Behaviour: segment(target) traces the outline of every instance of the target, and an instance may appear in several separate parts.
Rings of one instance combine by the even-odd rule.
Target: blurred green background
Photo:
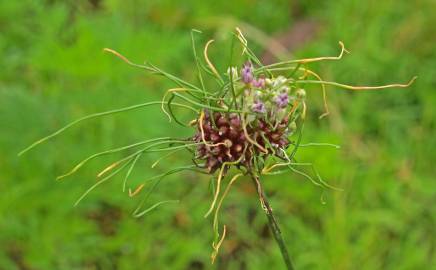
[[[290,50],[289,59],[338,54],[340,39],[352,53],[341,60],[311,65],[324,79],[358,85],[372,85],[407,82],[414,74],[420,77],[410,88],[367,92],[354,92],[328,87],[331,115],[323,120],[317,118],[322,112],[321,91],[316,87],[307,89],[309,112],[303,142],[335,142],[343,147],[339,150],[322,147],[303,148],[297,155],[300,161],[313,162],[326,180],[346,191],[324,193],[325,206],[320,201],[321,191],[299,175],[263,178],[264,183],[297,269],[430,269],[435,266],[436,191],[434,163],[436,159],[436,30],[435,2],[431,0],[402,1],[394,0],[278,1],[262,0],[218,1],[89,0],[71,1],[0,1],[0,269],[283,269],[279,251],[266,227],[266,220],[248,178],[237,182],[227,198],[220,219],[230,228],[217,261],[213,266],[209,259],[213,234],[211,220],[202,218],[210,203],[209,178],[190,173],[167,178],[153,195],[153,201],[178,199],[181,203],[164,205],[137,220],[130,215],[137,202],[121,191],[122,177],[117,177],[95,190],[77,208],[71,205],[95,180],[95,173],[119,156],[105,157],[87,166],[77,174],[58,183],[55,178],[92,153],[158,136],[191,136],[191,130],[180,128],[171,122],[155,107],[89,121],[73,128],[59,137],[18,158],[17,153],[27,145],[72,120],[91,113],[159,99],[173,84],[132,67],[101,51],[105,47],[116,49],[138,63],[147,60],[190,81],[196,80],[190,41],[190,28],[203,30],[198,42],[203,44],[211,37],[218,41],[210,47],[211,57],[223,69],[229,50],[229,32],[237,25],[244,30],[252,47],[265,62],[273,60],[281,46]],[[189,154],[181,154],[170,158],[152,170],[149,165],[159,156],[149,155],[141,159],[132,176],[132,186],[153,175],[161,173],[179,164],[189,164]]]

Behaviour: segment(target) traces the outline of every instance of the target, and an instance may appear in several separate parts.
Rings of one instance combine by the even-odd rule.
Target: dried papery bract
[[[248,40],[238,27],[232,36],[241,46],[241,53],[247,59],[238,66],[230,66],[222,71],[218,70],[207,53],[214,40],[209,40],[204,46],[202,60],[197,54],[194,35],[202,32],[195,30],[191,31],[191,38],[199,85],[188,82],[159,68],[148,62],[137,64],[113,49],[104,49],[105,52],[112,54],[131,66],[143,69],[153,74],[163,76],[173,82],[175,86],[164,93],[161,101],[146,102],[119,109],[89,115],[76,120],[25,148],[19,155],[62,133],[74,125],[89,119],[159,105],[169,120],[192,130],[193,134],[190,138],[163,137],[143,141],[97,153],[86,158],[58,179],[73,175],[90,161],[101,156],[119,153],[125,153],[124,157],[114,161],[97,174],[98,181],[87,190],[77,201],[76,205],[95,188],[127,169],[122,182],[122,192],[128,191],[128,196],[134,198],[142,194],[142,199],[132,215],[139,217],[166,203],[179,202],[174,200],[161,201],[146,207],[149,198],[165,177],[187,171],[211,175],[214,188],[206,217],[213,213],[213,229],[214,233],[211,258],[213,264],[226,235],[227,228],[224,224],[220,234],[219,214],[226,196],[236,181],[244,176],[251,178],[262,208],[267,215],[270,228],[283,256],[287,269],[293,268],[286,246],[262,185],[262,176],[293,173],[303,176],[321,189],[341,190],[323,180],[313,164],[309,162],[300,162],[296,160],[297,149],[304,147],[325,146],[340,147],[326,143],[301,143],[305,119],[308,108],[304,86],[317,84],[321,86],[324,108],[321,118],[329,114],[326,87],[331,86],[351,90],[373,90],[389,88],[402,88],[410,86],[417,77],[412,78],[407,84],[393,84],[378,86],[354,86],[323,80],[320,75],[308,68],[309,63],[321,61],[340,60],[347,51],[343,43],[339,42],[341,50],[338,56],[327,56],[285,61],[264,66],[248,46]],[[163,160],[184,150],[192,155],[192,162],[188,160],[189,164],[171,169],[166,172],[147,179],[134,186],[128,185],[128,180],[139,159],[146,154],[159,152],[163,155],[150,166],[152,170]],[[188,123],[178,119],[175,107],[186,110],[191,113],[192,120]],[[212,78],[217,85],[212,89],[206,89],[205,78]],[[307,79],[311,76],[317,80]],[[230,174],[229,181],[224,183]],[[222,185],[226,185],[223,192]],[[209,77],[202,76],[208,73]]]

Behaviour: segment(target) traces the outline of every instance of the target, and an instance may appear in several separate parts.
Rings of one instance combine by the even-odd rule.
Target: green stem
[[[286,246],[283,238],[281,232],[279,225],[272,211],[272,209],[267,199],[259,180],[259,177],[251,171],[250,174],[254,185],[258,193],[260,199],[263,205],[268,221],[270,229],[274,236],[275,240],[279,247],[282,255],[283,260],[288,270],[294,270],[294,268],[291,260]]]

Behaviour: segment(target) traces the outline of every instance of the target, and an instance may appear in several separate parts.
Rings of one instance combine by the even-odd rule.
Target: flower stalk
[[[269,227],[280,250],[283,260],[288,270],[295,270],[287,248],[284,240],[278,223],[275,217],[271,206],[266,196],[257,174],[251,171],[249,173],[257,192],[263,208],[267,217]]]

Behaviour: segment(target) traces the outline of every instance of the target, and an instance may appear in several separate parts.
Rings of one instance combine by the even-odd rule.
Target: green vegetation
[[[326,142],[342,145],[340,150],[328,147],[307,147],[297,154],[299,161],[313,162],[325,180],[346,191],[321,193],[319,189],[304,178],[295,174],[265,177],[263,182],[297,269],[428,269],[435,264],[436,190],[434,162],[436,158],[436,92],[436,57],[434,27],[436,21],[431,0],[307,1],[296,5],[285,1],[172,1],[126,0],[36,1],[0,1],[0,191],[0,269],[281,269],[283,264],[279,250],[269,232],[254,189],[248,178],[238,180],[224,202],[220,220],[228,226],[227,236],[214,265],[210,265],[212,220],[202,218],[210,205],[209,177],[190,172],[166,178],[152,196],[151,201],[180,200],[178,204],[165,204],[138,219],[130,216],[139,200],[122,192],[122,176],[115,178],[95,190],[77,206],[72,205],[88,187],[95,183],[95,174],[118,156],[109,156],[93,161],[77,174],[56,182],[56,177],[68,171],[79,161],[93,153],[147,139],[164,136],[191,137],[192,130],[171,124],[158,106],[83,122],[60,136],[18,158],[17,153],[32,142],[73,120],[92,113],[160,99],[165,91],[173,86],[161,77],[151,76],[101,52],[104,47],[113,48],[139,63],[146,60],[189,81],[195,81],[195,67],[190,46],[190,28],[201,29],[204,33],[200,38],[204,44],[210,37],[217,40],[208,50],[218,69],[227,65],[229,48],[226,33],[236,25],[251,26],[269,35],[278,35],[308,19],[318,28],[317,34],[306,33],[310,41],[303,44],[287,44],[295,49],[289,59],[338,54],[338,41],[343,41],[350,53],[341,60],[310,65],[326,80],[358,85],[375,85],[406,82],[414,75],[420,76],[411,88],[364,92],[345,91],[329,85],[328,98],[331,114],[319,121],[323,109],[321,89],[315,85],[307,89],[308,112],[303,143]],[[139,160],[130,180],[133,187],[143,180],[166,171],[173,166],[190,164],[189,153],[181,153],[167,158],[154,168],[149,167],[160,155],[145,155]],[[245,34],[257,41],[248,41],[260,56],[266,49],[257,32],[252,29]]]

